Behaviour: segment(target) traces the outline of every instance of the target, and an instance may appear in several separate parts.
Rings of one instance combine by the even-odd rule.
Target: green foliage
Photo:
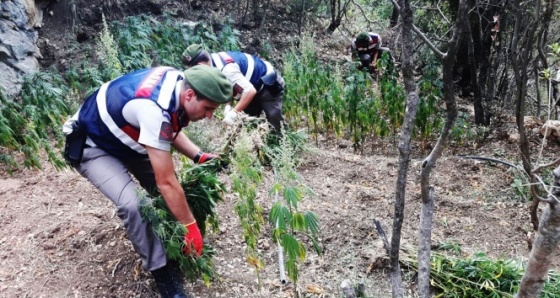
[[[133,70],[149,67],[153,64],[153,59],[150,52],[157,50],[155,42],[153,39],[157,24],[154,19],[148,16],[132,16],[124,19],[123,23],[116,23],[112,26],[119,29],[113,29],[119,50],[119,58],[126,72]]]
[[[383,138],[396,135],[404,119],[405,93],[398,81],[398,75],[389,55],[385,54],[378,60],[378,68],[382,74],[378,84],[373,84],[369,74],[359,71],[353,65],[343,74],[342,67],[336,65],[329,67],[320,63],[313,47],[313,41],[308,38],[303,38],[300,50],[293,49],[286,55],[283,73],[288,85],[283,104],[284,112],[291,126],[308,126],[315,137],[320,132],[335,133],[337,137],[350,137],[353,141],[354,150],[363,149],[362,145],[365,139],[374,137]]]
[[[142,15],[128,17],[122,22],[114,23],[114,29],[119,51],[119,58],[126,71],[149,67],[153,65],[162,65],[171,66],[179,69],[183,67],[182,53],[189,44],[200,43],[211,49],[230,50],[239,50],[239,45],[238,37],[240,33],[233,28],[231,20],[226,19],[219,32],[215,34],[213,27],[201,22],[192,29],[181,24],[174,20],[170,16],[164,15],[161,20],[148,16]]]
[[[453,252],[457,254],[461,252],[461,248],[460,244],[453,242],[442,242],[438,245],[437,249],[441,250],[445,250]]]
[[[7,148],[9,152],[0,154],[0,161],[8,164],[11,170],[16,169],[18,164],[13,157],[14,152],[24,153],[24,166],[34,168],[41,168],[40,155],[42,151],[46,152],[48,160],[57,168],[61,168],[65,166],[56,147],[60,147],[62,138],[61,124],[69,111],[65,98],[67,91],[60,76],[44,72],[38,72],[25,78],[19,98],[12,100],[3,95],[0,96],[0,146]],[[54,145],[52,139],[56,140]]]
[[[419,101],[415,121],[415,132],[413,135],[418,136],[422,142],[427,141],[431,134],[435,131],[439,131],[443,125],[442,119],[438,112],[437,104],[441,100],[442,92],[442,83],[440,79],[441,75],[440,70],[441,65],[431,58],[423,69],[422,74],[423,74],[418,84],[419,86]]]
[[[91,94],[100,86],[105,82],[103,75],[99,68],[101,67],[91,67],[86,61],[77,66],[73,65],[68,69],[64,75],[65,80],[66,78],[67,86],[70,88],[71,92],[76,94],[72,97],[76,103],[80,103],[90,94]]]
[[[483,253],[476,253],[473,257],[464,259],[448,257],[442,254],[436,253],[432,253],[430,271],[431,280],[430,284],[441,292],[435,297],[477,297],[481,298],[492,297],[498,298],[505,297],[512,297],[518,290],[520,281],[524,271],[523,263],[517,261],[500,259],[494,260],[488,257]],[[556,297],[560,284],[559,275],[554,272],[550,272],[541,297]],[[404,264],[414,271],[418,270],[418,264],[415,256],[407,252],[403,254],[401,259]]]
[[[207,286],[216,276],[213,265],[212,257],[216,253],[209,244],[205,244],[202,256],[195,257],[184,254],[184,237],[186,230],[184,226],[176,220],[167,207],[162,196],[152,197],[144,196],[140,209],[143,216],[150,222],[155,233],[163,241],[168,258],[178,262],[183,273],[187,276],[189,280],[194,281],[201,277]],[[183,167],[179,174],[179,180],[184,191],[191,211],[203,236],[207,233],[206,225],[209,224],[215,232],[218,228],[218,218],[215,212],[216,204],[223,201],[222,194],[225,190],[225,186],[217,179],[217,172],[221,166],[219,160],[212,160],[204,164],[192,166],[189,162],[184,162]]]
[[[451,130],[449,138],[450,138],[450,141],[464,146],[468,145],[474,147],[482,140],[484,139],[488,132],[490,128],[482,126],[477,126],[473,125],[472,121],[472,117],[468,113],[459,111],[455,122]]]

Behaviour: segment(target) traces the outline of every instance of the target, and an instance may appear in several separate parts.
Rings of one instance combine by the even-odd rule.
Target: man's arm
[[[180,131],[172,144],[173,147],[181,153],[191,159],[193,159],[200,150],[198,146],[195,144],[181,131],[181,133]]]
[[[356,47],[355,42],[355,38],[351,43],[349,47],[352,59],[356,59],[358,56]]]
[[[375,51],[372,61],[372,66],[375,68],[377,68],[377,58],[378,60],[379,51],[377,51],[379,50]]]
[[[221,70],[224,74],[233,85],[234,91],[238,89],[242,90],[240,99],[233,109],[238,112],[244,111],[254,98],[257,93],[257,91],[250,81],[244,76],[238,64],[236,63],[229,63]]]
[[[172,157],[170,152],[146,146],[146,149],[154,171],[157,186],[167,206],[175,218],[181,223],[185,225],[191,224],[195,221],[194,217],[186,201],[186,198],[182,188],[176,177]]]
[[[250,88],[244,90],[239,101],[235,106],[233,109],[234,109],[238,112],[240,112],[244,111],[251,102],[255,96],[257,92],[255,88],[254,87],[250,87]]]

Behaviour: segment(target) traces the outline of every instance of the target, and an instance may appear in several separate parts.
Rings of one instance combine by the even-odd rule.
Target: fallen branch
[[[509,166],[510,167],[517,168],[517,166],[513,164],[506,161],[501,160],[493,158],[488,157],[474,156],[459,155],[459,157],[461,157],[467,159],[473,159],[478,160],[489,161],[498,163]]]

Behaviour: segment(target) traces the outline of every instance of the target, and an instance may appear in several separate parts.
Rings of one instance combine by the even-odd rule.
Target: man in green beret
[[[360,32],[352,41],[350,46],[351,52],[353,59],[358,58],[361,64],[358,68],[367,70],[371,74],[377,74],[377,62],[379,57],[381,57],[382,53],[387,52],[390,56],[390,51],[387,47],[382,47],[382,40],[380,35],[376,33],[372,32]]]
[[[243,112],[251,116],[258,117],[264,111],[267,119],[276,132],[280,132],[281,126],[284,120],[282,113],[282,105],[285,83],[279,71],[273,67],[270,63],[256,56],[236,51],[210,53],[203,48],[201,44],[192,44],[186,48],[183,54],[186,66],[191,67],[198,65],[207,65],[212,66],[221,70],[232,84],[233,88],[233,98],[239,102],[233,107],[227,104],[224,112],[225,116],[223,122],[227,124],[232,124],[237,117],[238,113]]]
[[[201,65],[182,72],[170,67],[160,67],[138,70],[106,83],[85,100],[84,105],[62,126],[66,137],[65,158],[81,175],[85,177],[115,204],[118,216],[122,219],[129,239],[142,260],[143,267],[152,273],[162,297],[179,298],[189,297],[184,291],[175,270],[169,264],[163,244],[154,233],[150,224],[143,219],[139,209],[140,199],[138,192],[140,186],[150,193],[155,190],[159,190],[167,206],[176,219],[186,227],[184,252],[188,254],[201,255],[203,247],[203,238],[187,202],[182,188],[175,175],[173,159],[170,151],[172,147],[197,163],[203,163],[217,156],[203,152],[180,130],[190,122],[212,117],[215,110],[221,104],[229,101],[232,96],[232,85],[220,71]],[[138,184],[132,178],[137,178]]]

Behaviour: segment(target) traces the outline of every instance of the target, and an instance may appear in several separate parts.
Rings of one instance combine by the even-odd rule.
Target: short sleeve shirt
[[[167,137],[171,132],[168,130],[172,127],[170,117],[167,112],[163,110],[154,102],[148,99],[135,99],[128,102],[122,110],[123,116],[132,126],[139,128],[140,134],[139,133],[138,143],[165,151],[170,151],[171,148],[172,138]]]

